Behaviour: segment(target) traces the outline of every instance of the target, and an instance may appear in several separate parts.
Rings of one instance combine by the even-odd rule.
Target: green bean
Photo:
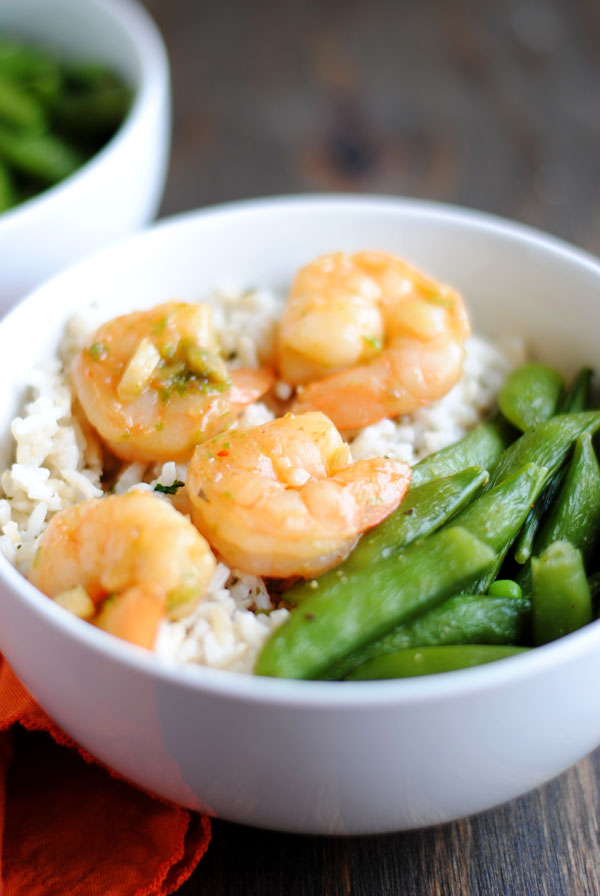
[[[472,667],[504,659],[527,652],[528,648],[496,645],[452,646],[409,648],[374,659],[357,669],[348,676],[347,680],[374,680],[404,678],[448,672]]]
[[[508,579],[497,579],[491,583],[488,589],[488,595],[516,599],[522,598],[522,590],[520,586],[516,581]]]
[[[498,394],[498,405],[504,417],[518,429],[525,431],[550,418],[555,414],[564,384],[562,376],[553,368],[538,362],[532,362],[519,367],[507,376]]]
[[[522,469],[508,475],[490,491],[486,491],[472,502],[468,507],[453,519],[453,525],[459,525],[488,544],[494,551],[496,557],[495,562],[480,578],[469,583],[465,590],[477,593],[485,593],[499,572],[502,562],[520,529],[532,504],[538,496],[546,480],[546,469],[535,464],[528,464]]]
[[[547,487],[529,513],[515,544],[514,558],[520,564],[525,564],[532,554],[534,541],[541,521],[556,498],[562,479],[562,471],[559,470],[550,481]],[[584,411],[589,405],[589,401],[593,371],[589,368],[582,368],[577,374],[559,403],[558,412],[562,414]]]
[[[376,657],[410,647],[433,646],[464,644],[499,644],[508,645],[527,644],[530,640],[531,601],[523,598],[463,594],[450,596],[437,606],[402,624],[381,638],[363,646],[324,671],[318,678],[336,681],[347,676],[351,671]]]
[[[418,486],[435,479],[440,479],[472,466],[478,466],[485,469],[491,470],[516,436],[515,430],[500,417],[484,422],[473,428],[459,441],[426,457],[413,467],[412,486]]]
[[[533,462],[547,469],[547,482],[552,478],[565,460],[576,438],[582,433],[587,431],[593,433],[600,428],[600,411],[587,411],[583,412],[558,415],[526,432],[515,442],[507,448],[493,470],[486,489],[491,489],[516,469],[520,469],[528,463]]]
[[[463,529],[454,526],[440,530],[424,539],[412,543],[397,555],[379,562],[375,567],[358,570],[340,578],[332,587],[315,591],[268,639],[259,656],[255,671],[259,675],[293,678],[311,678],[363,644],[375,639],[410,617],[435,605],[459,590],[493,563],[495,555],[491,548]]]
[[[551,544],[538,558],[534,557],[531,562],[533,591],[532,596],[532,619],[534,642],[537,645],[545,644],[576,630],[592,621],[592,604],[590,590],[586,577],[581,553],[567,541],[558,541]]]
[[[0,154],[16,169],[49,185],[56,183],[73,173],[85,160],[85,156],[71,147],[58,137],[48,134],[18,134],[0,126]]]
[[[600,468],[595,454],[591,435],[585,432],[576,441],[574,451],[561,487],[556,499],[535,541],[534,554],[539,554],[553,542],[566,540],[582,551],[585,560],[590,559],[595,549],[595,543],[600,534]],[[529,593],[531,589],[531,570],[528,563],[519,574],[518,580],[524,592]]]

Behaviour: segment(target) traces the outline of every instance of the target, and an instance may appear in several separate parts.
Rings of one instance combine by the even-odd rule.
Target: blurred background
[[[452,202],[506,216],[546,230],[600,255],[600,2],[592,0],[295,0],[144,0],[165,38],[171,61],[174,110],[172,160],[160,216],[218,202],[262,195],[322,191],[382,193]]]

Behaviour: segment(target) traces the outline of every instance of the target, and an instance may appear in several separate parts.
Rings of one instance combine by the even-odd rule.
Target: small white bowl
[[[72,617],[30,585],[9,563],[0,557],[0,647],[24,684],[65,730],[101,760],[141,786],[177,802],[241,823],[308,833],[372,833],[430,825],[483,810],[533,788],[565,769],[600,743],[600,623],[596,622],[565,638],[512,659],[469,670],[405,681],[338,683],[272,680],[168,663]],[[464,291],[477,331],[525,335],[538,356],[569,370],[580,364],[598,364],[600,265],[587,255],[537,232],[489,216],[423,202],[329,196],[255,201],[194,213],[167,222],[75,266],[38,289],[0,323],[0,391],[1,467],[10,460],[9,422],[22,402],[27,369],[54,353],[65,319],[84,302],[96,299],[107,314],[170,299],[196,300],[224,277],[255,286],[285,288],[296,269],[319,253],[339,249],[374,248],[396,252]]]
[[[53,51],[62,58],[97,61],[106,64],[133,86],[135,95],[130,111],[117,133],[95,156],[67,179],[0,215],[0,313],[40,282],[61,268],[141,228],[155,216],[162,195],[167,168],[170,137],[170,104],[168,59],[162,39],[146,10],[133,0],[3,0],[0,4],[0,32]]]

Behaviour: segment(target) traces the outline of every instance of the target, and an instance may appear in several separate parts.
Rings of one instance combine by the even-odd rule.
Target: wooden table
[[[166,39],[172,65],[174,116],[172,162],[160,216],[217,202],[260,195],[337,190],[426,197],[486,210],[537,226],[600,255],[600,4],[595,0],[420,0],[212,0],[145,0]],[[315,896],[502,894],[506,896],[600,894],[599,801],[600,753],[596,753],[539,791],[479,816],[424,831],[352,839],[299,837],[249,829],[216,820],[210,850],[177,896]]]

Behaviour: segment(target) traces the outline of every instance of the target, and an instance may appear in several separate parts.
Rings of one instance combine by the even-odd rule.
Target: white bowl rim
[[[169,79],[169,66],[167,52],[161,35],[149,12],[136,0],[92,0],[97,8],[109,18],[113,19],[116,27],[127,33],[137,53],[140,70],[140,81],[134,92],[133,102],[125,118],[113,136],[92,156],[71,175],[0,214],[0,241],[4,231],[16,226],[26,226],[29,218],[33,219],[42,206],[59,198],[88,177],[93,177],[98,167],[110,162],[119,152],[123,144],[128,142],[131,134],[159,101]]]
[[[578,654],[600,648],[600,619],[556,641],[504,660],[454,672],[397,680],[344,682],[309,681],[261,677],[171,661],[118,639],[69,614],[32,586],[5,557],[0,554],[0,585],[5,581],[29,607],[54,629],[74,638],[87,649],[133,671],[187,690],[217,694],[225,698],[267,704],[326,709],[335,707],[353,709],[383,706],[395,706],[454,698],[496,689],[526,677],[536,676],[574,660]],[[562,240],[525,225],[489,213],[429,200],[371,195],[330,194],[289,195],[241,200],[189,211],[163,219],[150,227],[74,264],[36,288],[7,314],[5,321],[20,313],[21,306],[99,258],[107,258],[163,230],[186,226],[198,219],[273,209],[284,206],[349,207],[375,211],[397,211],[404,215],[444,220],[486,231],[550,252],[589,269],[600,278],[600,260]],[[3,326],[0,320],[0,341]]]

